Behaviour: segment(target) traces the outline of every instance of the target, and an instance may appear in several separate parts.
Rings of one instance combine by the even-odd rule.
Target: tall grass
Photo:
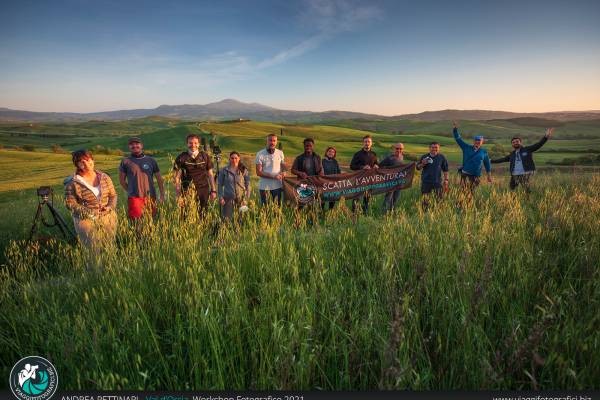
[[[472,206],[457,208],[458,194],[453,192],[443,203],[424,213],[415,192],[404,198],[401,209],[387,216],[353,216],[343,205],[323,218],[309,218],[292,210],[260,210],[254,206],[242,225],[216,230],[216,209],[201,222],[191,210],[188,221],[181,220],[179,211],[166,204],[154,224],[147,224],[141,234],[120,215],[118,241],[98,255],[87,250],[58,243],[28,245],[13,241],[6,251],[7,264],[0,274],[1,317],[0,350],[1,373],[7,376],[12,364],[25,355],[41,355],[50,359],[58,369],[62,389],[145,389],[363,389],[598,388],[600,372],[600,283],[598,267],[600,258],[600,174],[575,178],[557,175],[537,176],[535,192],[528,196],[495,186],[477,192]]]

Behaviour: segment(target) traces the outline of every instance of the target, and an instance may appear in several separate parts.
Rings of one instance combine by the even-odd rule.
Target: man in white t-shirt
[[[280,150],[276,148],[278,137],[274,134],[267,135],[267,144],[266,148],[261,150],[257,153],[255,162],[256,166],[256,175],[260,177],[259,182],[259,191],[262,205],[265,205],[269,194],[272,200],[278,204],[281,204],[283,188],[282,182],[285,175],[284,153]]]

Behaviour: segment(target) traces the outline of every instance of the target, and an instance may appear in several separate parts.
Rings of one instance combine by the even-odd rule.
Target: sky
[[[204,104],[230,98],[285,109],[318,111],[341,110],[390,115],[445,109],[483,109],[528,112],[600,109],[600,1],[501,1],[474,0],[436,1],[282,0],[208,1],[0,0],[0,107],[36,111],[88,112],[156,107],[162,104]]]

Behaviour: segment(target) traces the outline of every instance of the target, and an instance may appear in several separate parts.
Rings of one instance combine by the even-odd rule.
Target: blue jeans
[[[279,205],[281,205],[283,191],[282,187],[278,189],[270,190],[259,190],[261,203],[263,206],[267,204],[267,194],[269,193],[272,201]]]

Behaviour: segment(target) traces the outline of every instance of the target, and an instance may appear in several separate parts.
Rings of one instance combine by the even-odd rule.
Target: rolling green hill
[[[555,127],[561,138],[566,139],[600,139],[600,120],[560,121],[538,118],[516,118],[512,119],[479,121],[460,121],[461,131],[465,137],[482,134],[488,138],[497,139],[509,139],[513,136],[517,135],[529,140],[533,140],[540,137],[548,127]],[[388,119],[384,120],[348,120],[327,122],[327,124],[376,132],[406,135],[421,134],[429,134],[451,136],[451,121],[437,121],[433,122],[399,119],[400,120]]]
[[[339,161],[344,165],[348,164],[353,153],[360,148],[362,136],[369,133],[374,138],[374,150],[381,156],[386,155],[394,142],[404,142],[409,158],[425,153],[430,142],[437,141],[442,144],[442,150],[452,163],[460,163],[460,152],[451,135],[450,122],[351,120],[338,121],[336,125],[284,124],[251,121],[229,122],[190,122],[158,117],[149,117],[135,120],[111,122],[95,121],[81,123],[53,124],[0,124],[0,145],[8,149],[13,148],[40,151],[48,151],[54,147],[54,151],[70,151],[80,148],[89,148],[98,153],[121,155],[127,152],[127,138],[134,135],[143,138],[146,149],[165,163],[185,149],[185,137],[191,133],[200,133],[208,140],[211,131],[225,153],[234,150],[241,152],[248,161],[264,145],[266,134],[273,133],[280,135],[280,143],[290,163],[296,155],[302,152],[302,142],[305,137],[315,138],[317,152],[322,154],[328,145],[336,147]],[[556,122],[557,126],[554,137],[535,157],[539,164],[562,162],[564,159],[600,153],[600,120],[561,122],[537,118],[516,118],[511,120],[465,121],[461,122],[461,132],[466,139],[476,134],[482,134],[488,139],[487,146],[494,158],[510,152],[510,138],[515,135],[522,136],[526,145],[540,139],[546,127]]]

